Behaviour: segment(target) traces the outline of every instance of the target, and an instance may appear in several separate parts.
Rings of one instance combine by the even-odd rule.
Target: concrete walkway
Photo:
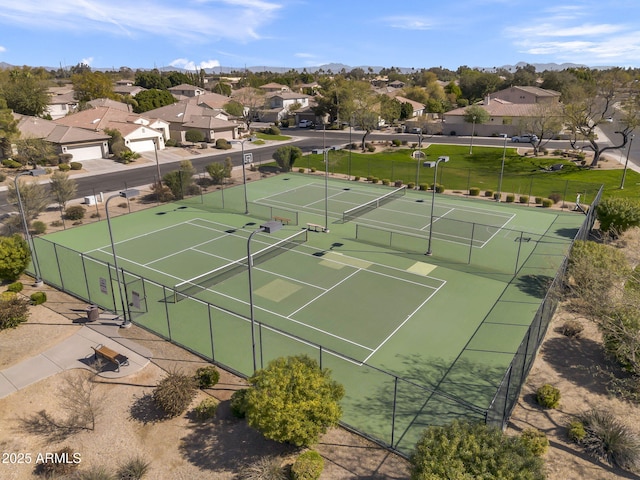
[[[152,356],[151,351],[121,336],[119,327],[121,321],[115,319],[112,315],[104,314],[95,322],[87,323],[76,333],[49,349],[33,357],[0,371],[0,399],[12,393],[58,373],[68,370],[81,368],[95,372],[94,352],[91,347],[101,344],[110,348],[127,357],[129,362],[127,366],[121,366],[118,372],[116,365],[104,362],[98,375],[105,378],[119,378],[128,376],[141,370],[149,363]]]

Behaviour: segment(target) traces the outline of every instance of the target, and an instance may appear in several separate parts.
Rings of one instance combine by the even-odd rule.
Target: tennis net
[[[353,219],[371,211],[397,198],[404,196],[406,193],[406,185],[375,199],[358,206],[350,209],[343,212],[343,224]]]
[[[247,270],[247,258],[234,261],[229,264],[218,268],[206,273],[179,283],[174,286],[173,293],[173,302],[178,302],[186,298],[191,297],[240,273]],[[306,228],[272,245],[270,245],[256,252],[251,255],[253,266],[263,263],[272,258],[296,247],[306,242],[308,233]]]

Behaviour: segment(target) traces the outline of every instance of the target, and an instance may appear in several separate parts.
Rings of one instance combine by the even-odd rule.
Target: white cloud
[[[80,59],[80,63],[83,64],[90,66],[91,66],[92,62],[93,64],[94,58],[93,57],[89,57],[85,58],[84,57],[81,61]]]
[[[432,23],[429,19],[425,18],[420,18],[415,16],[409,15],[403,15],[399,16],[386,17],[384,21],[389,27],[398,29],[415,30],[427,30],[432,28]]]
[[[6,52],[6,48],[5,47],[0,45],[0,53],[5,52]]]
[[[218,60],[208,60],[202,61],[197,64],[190,60],[184,58],[175,59],[168,64],[173,67],[180,68],[191,71],[198,71],[201,69],[210,69],[221,66]]]
[[[295,53],[294,56],[298,58],[314,58],[315,56],[315,55],[307,53]]]

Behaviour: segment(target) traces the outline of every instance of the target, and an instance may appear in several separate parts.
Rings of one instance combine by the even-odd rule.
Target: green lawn
[[[485,190],[498,191],[503,152],[503,148],[473,147],[473,155],[469,155],[469,146],[441,145],[434,144],[422,150],[428,155],[424,160],[418,161],[410,156],[414,149],[402,148],[391,148],[387,151],[373,154],[362,154],[356,151],[328,151],[330,173],[349,174],[363,178],[375,177],[392,181],[401,180],[405,183],[413,182],[429,184],[433,183],[433,169],[421,165],[423,161],[434,160],[441,156],[448,156],[450,161],[439,165],[437,182],[447,189],[466,191],[472,186]],[[605,185],[604,196],[631,197],[637,198],[640,194],[640,174],[628,169],[623,191],[619,188],[622,176],[622,170],[593,169],[583,168],[570,160],[549,155],[535,157],[518,155],[515,148],[507,148],[505,158],[502,191],[526,195],[547,197],[553,193],[559,193],[569,201],[578,193],[586,194],[585,201],[589,202],[601,184]],[[295,168],[325,169],[322,154],[311,154],[297,161]],[[550,172],[546,168],[559,163],[564,164],[562,170]]]
[[[255,137],[262,140],[280,141],[284,141],[291,140],[291,136],[278,135],[274,135],[262,133],[258,132],[259,133],[255,133]]]

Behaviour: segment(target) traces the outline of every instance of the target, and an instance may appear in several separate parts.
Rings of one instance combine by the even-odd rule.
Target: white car
[[[312,126],[312,122],[309,120],[305,120],[303,119],[298,123],[298,127],[301,128],[308,128]]]
[[[536,135],[532,134],[523,134],[525,135],[513,136],[511,139],[512,142],[517,143],[534,143],[538,141],[538,137]]]

